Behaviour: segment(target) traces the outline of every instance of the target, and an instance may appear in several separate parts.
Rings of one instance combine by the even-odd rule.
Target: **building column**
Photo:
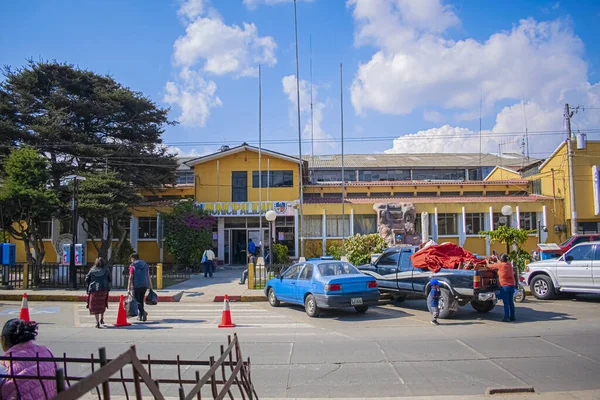
[[[489,229],[486,230],[492,231],[494,230],[493,219],[493,208],[491,205],[489,208]]]
[[[521,228],[520,221],[520,207],[518,206],[516,206],[516,211],[515,215],[516,217],[515,226],[519,229]]]
[[[323,209],[322,222],[322,255],[325,256],[326,256],[327,251],[326,246],[326,213],[325,209]]]
[[[353,236],[354,234],[354,210],[352,207],[350,215],[350,222],[349,220],[350,228],[350,236]]]
[[[132,216],[130,220],[130,243],[135,252],[138,252],[138,233],[139,235],[138,228],[138,224],[139,222],[138,217]]]
[[[437,244],[438,240],[438,209],[439,208],[435,207],[434,212],[434,217],[432,223],[433,223],[433,227],[432,232],[433,239]]]
[[[490,207],[490,212],[488,213],[484,213],[484,231],[491,231],[493,227],[493,220],[492,207]],[[491,242],[488,235],[485,236],[486,246],[486,256],[490,257],[491,251]]]
[[[547,215],[547,206],[544,205],[542,209],[541,222],[542,227],[546,227],[547,230],[548,228]],[[548,236],[548,232],[544,232],[542,228],[542,232],[539,232],[540,238],[542,243],[546,243]]]
[[[161,212],[157,212],[157,244],[159,248],[159,259],[160,263],[164,263],[163,234],[163,229],[162,224],[163,224]]]
[[[462,207],[462,211],[459,215],[459,221],[458,225],[459,231],[459,246],[462,247],[464,246],[466,239],[466,216],[465,207]]]
[[[294,256],[297,260],[299,256],[299,216],[298,209],[294,207],[294,235],[295,247]]]
[[[225,223],[224,225],[225,220],[223,217],[219,217],[217,223],[217,258],[223,261],[224,263],[224,257],[225,251],[224,247],[225,241]],[[231,259],[230,262],[231,264]]]

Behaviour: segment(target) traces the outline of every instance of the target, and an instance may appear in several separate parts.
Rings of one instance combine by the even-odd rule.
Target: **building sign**
[[[216,202],[214,203],[196,203],[197,206],[214,216],[260,216],[260,202]],[[275,201],[277,202],[262,202],[262,214],[264,215],[267,211],[271,210],[275,211],[278,216],[294,216],[294,208],[292,202]]]
[[[592,167],[593,192],[594,206],[595,215],[600,215],[600,170],[598,165]]]
[[[390,247],[397,244],[409,244],[416,245],[421,244],[421,237],[415,233],[416,209],[413,203],[379,203],[372,206],[377,215],[377,222],[378,232]]]

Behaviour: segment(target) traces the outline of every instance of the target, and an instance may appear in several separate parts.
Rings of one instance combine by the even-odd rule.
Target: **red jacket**
[[[514,272],[513,267],[511,263],[507,263],[499,262],[501,263],[489,264],[490,269],[498,270],[498,273],[500,282],[500,286],[515,286],[516,282],[515,283]]]
[[[57,390],[55,380],[43,380],[43,388],[40,380],[32,379],[9,379],[8,377],[1,387],[0,398],[4,400],[14,400],[18,398],[21,400],[34,400],[53,399],[57,394]],[[46,376],[55,377],[56,367],[54,362],[40,362],[40,370],[38,375],[36,362],[22,361],[12,361],[12,373],[16,376]],[[4,355],[6,357],[35,357],[37,353],[40,358],[53,358],[52,354],[46,347],[37,345],[32,341],[18,344],[9,349]],[[11,374],[11,368],[10,361],[2,361],[3,365],[8,369],[7,375]],[[20,396],[17,396],[17,389]]]

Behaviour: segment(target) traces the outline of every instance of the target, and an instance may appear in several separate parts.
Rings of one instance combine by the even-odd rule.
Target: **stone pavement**
[[[228,294],[231,301],[267,301],[263,290],[249,290],[247,285],[240,285],[239,282],[243,267],[229,267],[225,269],[221,267],[214,273],[212,278],[204,278],[203,274],[195,274],[188,280],[165,289],[156,291],[159,296],[159,302],[189,302],[210,303],[216,301],[223,301],[223,295]],[[30,289],[0,290],[0,301],[21,301],[23,293],[27,293],[29,301],[54,301],[85,302],[87,297],[84,288],[77,290],[39,289]],[[121,294],[125,295],[128,291],[121,289],[111,290],[109,302],[118,302]]]

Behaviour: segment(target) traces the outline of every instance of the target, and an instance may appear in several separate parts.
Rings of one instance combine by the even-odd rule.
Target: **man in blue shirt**
[[[430,281],[430,286],[431,288],[428,299],[432,314],[432,318],[431,323],[434,325],[439,325],[437,320],[439,316],[439,300],[441,295],[440,284],[435,278]]]
[[[253,239],[249,239],[249,244],[248,249],[249,257],[252,256],[254,257],[256,252],[256,247],[252,240]]]

